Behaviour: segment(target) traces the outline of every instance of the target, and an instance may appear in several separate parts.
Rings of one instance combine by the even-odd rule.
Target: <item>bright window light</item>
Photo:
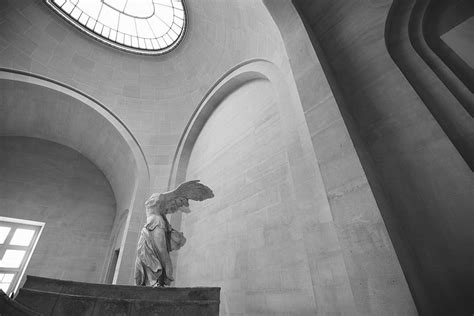
[[[14,293],[18,288],[20,284],[29,260],[36,245],[45,223],[33,221],[0,216],[0,289],[4,291],[7,295]]]
[[[178,45],[184,34],[186,24],[185,11],[183,0],[46,0],[47,4],[63,17],[83,31],[105,43],[128,51],[145,54],[161,54],[169,51]],[[164,45],[155,45],[158,43],[167,43]]]
[[[6,274],[0,273],[0,289],[4,291],[6,293],[8,290],[13,279],[15,274],[11,273],[4,273]]]
[[[26,252],[25,250],[19,250],[7,249],[3,257],[0,261],[0,268],[19,268],[23,258]]]
[[[35,230],[17,228],[10,243],[10,245],[24,246],[28,246],[30,243],[35,233]]]
[[[10,284],[11,283],[8,283],[0,282],[0,289],[4,291],[3,292],[7,293],[6,292],[8,291]]]

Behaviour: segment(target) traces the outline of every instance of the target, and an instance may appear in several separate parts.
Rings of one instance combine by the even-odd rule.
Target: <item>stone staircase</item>
[[[168,316],[181,315],[219,315],[220,288],[199,287],[191,288],[154,288],[118,285],[97,284],[60,280],[31,276],[27,276],[27,280],[15,298],[9,302],[8,298],[0,299],[0,315],[65,315],[69,316],[82,315],[164,315]]]

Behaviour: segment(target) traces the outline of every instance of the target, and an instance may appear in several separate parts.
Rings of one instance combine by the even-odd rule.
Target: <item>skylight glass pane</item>
[[[26,252],[25,250],[17,250],[7,249],[1,261],[0,262],[0,267],[3,268],[19,268],[21,264],[23,258]]]
[[[172,29],[176,35],[176,37],[179,35],[180,31],[180,29],[177,24],[173,24],[172,27]]]
[[[154,14],[154,6],[151,0],[134,0],[132,1],[128,1],[125,8],[124,13],[125,13],[131,16],[139,18],[146,18]]]
[[[175,17],[174,23],[178,26],[180,30],[182,29],[184,22],[185,21],[179,18],[180,17]]]
[[[160,6],[160,10],[156,15],[169,27],[171,27],[171,25],[173,22],[174,11],[172,7],[162,6],[161,8]]]
[[[112,29],[111,29],[108,37],[110,37],[108,38],[114,41],[116,41],[116,38],[117,34],[116,30]]]
[[[82,12],[79,8],[75,7],[71,13],[71,16],[76,20],[78,20]]]
[[[146,38],[154,38],[155,36],[151,29],[147,20],[143,19],[135,19],[137,31],[139,37]]]
[[[125,8],[125,6],[127,2],[127,0],[103,0],[103,2],[120,12],[123,12]]]
[[[145,42],[143,38],[139,38],[138,40],[139,42],[139,47],[145,49],[146,49],[146,47]]]
[[[156,15],[147,20],[153,30],[153,32],[156,37],[160,37],[167,33],[169,29],[169,27],[161,20],[156,16]]]
[[[101,34],[105,37],[109,37],[110,32],[110,28],[106,27],[108,26],[103,26],[102,29]]]
[[[66,14],[67,12],[69,15],[74,8],[75,7],[71,2],[67,1],[66,2],[62,7],[61,5],[61,8]]]
[[[173,39],[169,36],[170,32],[166,33],[168,34],[164,34],[166,35],[163,37],[166,43],[169,45],[173,42]]]
[[[183,7],[181,1],[173,1],[173,4],[174,8],[181,10],[183,10]]]
[[[184,12],[180,10],[175,10],[175,17],[176,17],[180,20],[184,20]]]
[[[157,39],[161,49],[162,48],[163,48],[167,46],[166,42],[164,41],[162,37],[161,37]]]
[[[103,4],[99,1],[82,0],[78,2],[77,7],[79,8],[86,14],[96,20]]]
[[[172,0],[153,0],[153,3],[158,5],[162,5],[170,7],[174,6],[173,5],[171,1]]]
[[[124,43],[124,34],[119,32],[118,34],[117,32],[117,37],[116,41],[122,44]]]
[[[98,21],[112,29],[117,29],[118,25],[119,16],[119,12],[115,10],[108,6],[103,6],[99,16]]]
[[[124,42],[125,45],[130,46],[131,46],[131,36],[129,35],[125,35]]]
[[[136,37],[132,37],[132,46],[134,47],[138,47],[138,38]]]
[[[85,13],[82,13],[82,14],[79,19],[79,21],[82,25],[86,25],[87,22],[89,18]]]
[[[132,36],[137,36],[136,28],[135,23],[135,19],[131,17],[124,14],[120,15],[118,31],[124,33],[124,34],[128,34]]]
[[[30,229],[23,229],[20,228],[16,229],[12,239],[10,243],[10,245],[23,246],[28,246],[30,243],[34,235],[35,231]]]
[[[145,44],[146,48],[151,50],[152,48],[153,50],[153,46],[150,39],[145,39]]]
[[[94,32],[99,33],[97,34],[102,34],[103,26],[103,24],[102,24],[98,22],[97,22],[95,27],[94,28]]]
[[[0,244],[3,244],[5,241],[11,229],[10,227],[0,226]]]
[[[168,51],[177,45],[182,36],[186,22],[184,8],[181,0],[45,0],[48,5],[55,10],[62,12],[61,16],[65,17],[88,34],[93,36],[102,41],[121,48],[131,51],[149,54],[157,54]]]
[[[90,18],[86,25],[89,29],[94,30],[94,28],[96,24],[96,20],[95,20],[91,18]]]

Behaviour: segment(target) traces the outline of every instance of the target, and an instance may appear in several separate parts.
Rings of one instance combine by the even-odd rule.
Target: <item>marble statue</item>
[[[136,285],[159,287],[169,285],[173,280],[173,269],[169,253],[172,251],[180,249],[185,243],[186,239],[182,233],[173,229],[167,220],[166,215],[181,211],[185,213],[190,213],[188,200],[202,201],[214,197],[212,190],[208,187],[200,183],[198,179],[180,184],[175,190],[164,193],[154,193],[145,203],[147,220],[145,225],[141,230],[137,248],[137,256],[135,266],[135,279]]]

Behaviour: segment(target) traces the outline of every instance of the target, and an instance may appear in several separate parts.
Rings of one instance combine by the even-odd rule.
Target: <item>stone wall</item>
[[[211,282],[223,287],[222,313],[273,314],[294,313],[300,315],[320,313],[349,313],[362,315],[388,313],[415,314],[414,306],[386,231],[368,185],[360,185],[363,174],[341,187],[334,185],[334,181],[342,181],[353,174],[351,167],[337,177],[334,172],[338,167],[331,168],[317,160],[314,149],[321,150],[319,154],[337,158],[332,152],[340,148],[340,137],[332,137],[316,147],[308,129],[304,113],[291,81],[281,80],[282,72],[269,76],[270,71],[256,61],[238,69],[212,91],[208,102],[212,102],[214,94],[222,98],[201,130],[193,128],[206,120],[209,110],[204,103],[183,142],[193,148],[184,147],[182,156],[192,149],[186,175],[187,179],[200,178],[215,189],[216,198],[197,207],[190,215],[184,215],[181,227],[189,242],[178,254],[177,285]],[[242,87],[225,92],[233,77],[240,78],[249,73],[268,75],[271,81],[249,81]],[[197,134],[197,140],[193,147],[187,140]],[[351,143],[348,139],[344,152]]]
[[[101,171],[93,164],[79,153],[67,147],[52,142],[26,137],[0,137],[0,216],[45,222],[44,228],[25,274],[47,277],[98,283],[106,266],[105,258],[110,242],[110,236],[115,216],[115,200],[110,185]]]
[[[128,53],[103,45],[74,28],[54,13],[41,0],[19,1],[0,1],[0,68],[34,74],[53,80],[77,90],[96,100],[120,120],[131,132],[144,152],[150,175],[150,186],[143,195],[167,190],[173,155],[182,132],[193,112],[215,82],[233,67],[248,60],[256,58],[268,59],[279,65],[288,65],[283,44],[278,31],[262,3],[258,1],[224,1],[218,0],[186,2],[189,20],[186,36],[178,47],[170,53],[162,56],[146,56]],[[123,266],[119,283],[133,284],[133,256],[139,230],[144,220],[143,216],[126,224],[127,234],[125,244],[127,250],[122,257],[131,259]],[[142,207],[144,199],[140,194],[139,201],[133,200],[140,208],[128,210],[133,214],[140,212],[144,214]],[[84,152],[85,156],[93,156],[97,152]],[[122,195],[115,192],[119,203]]]
[[[122,120],[137,139],[146,156],[151,176],[151,191],[162,191],[167,189],[169,172],[176,145],[188,119],[208,90],[225,72],[243,61],[254,58],[265,58],[280,64],[284,62],[284,48],[278,33],[263,5],[258,1],[187,1],[189,22],[186,35],[178,48],[163,56],[148,56],[126,53],[102,44],[73,27],[58,16],[40,0],[24,1],[1,1],[0,8],[0,67],[25,71],[51,78],[81,91],[103,104]]]
[[[305,215],[297,213],[297,205],[292,205],[291,198],[295,189],[285,145],[283,122],[275,97],[275,92],[270,82],[259,79],[246,84],[227,96],[213,113],[198,137],[190,158],[187,175],[187,179],[200,179],[214,190],[216,197],[208,202],[193,206],[192,213],[183,215],[181,228],[188,237],[188,244],[180,250],[178,258],[177,285],[190,285],[195,284],[221,286],[221,311],[222,315],[291,312],[300,315],[311,315],[315,309],[309,265],[305,252],[302,225]]]
[[[298,13],[292,4],[283,0],[270,0],[264,2],[280,31],[286,47],[296,85],[301,101],[302,109],[325,189],[332,217],[326,224],[325,231],[331,232],[331,236],[339,245],[324,257],[337,263],[340,269],[333,269],[331,275],[323,278],[326,286],[337,289],[333,299],[321,301],[318,305],[318,311],[323,310],[335,312],[350,310],[350,314],[377,315],[387,313],[416,314],[415,307],[392,245],[393,236],[389,237],[386,227],[387,218],[382,218],[380,209],[383,205],[380,200],[376,202],[374,195],[382,188],[373,181],[373,169],[366,165],[362,168],[361,159],[365,161],[368,155],[352,118],[345,108],[340,106],[342,101],[340,89],[334,85],[334,77],[317,43],[311,40]],[[325,296],[322,291],[314,291],[317,299]],[[322,239],[318,233],[319,229],[316,225],[313,234]],[[325,235],[324,241],[328,242],[332,239]],[[324,267],[324,260],[317,265]],[[314,244],[315,250],[322,245]]]
[[[320,60],[327,65],[326,73],[331,79],[332,89],[339,92],[338,105],[345,116],[345,123],[354,122],[351,137],[360,137],[361,142],[355,142],[363,166],[375,195],[420,314],[426,315],[471,313],[474,301],[470,284],[474,283],[473,259],[474,233],[472,226],[474,215],[472,211],[474,186],[473,174],[468,165],[431,113],[431,104],[424,102],[426,95],[421,99],[411,84],[412,77],[405,77],[392,59],[387,48],[385,27],[393,1],[315,1],[295,0],[295,4],[306,21]],[[435,95],[445,90],[438,88],[440,83],[436,77],[411,46],[408,31],[408,20],[403,20],[399,28],[391,30],[395,36],[389,44],[389,48],[400,50],[411,58],[406,65],[420,77],[426,92],[432,91]],[[472,119],[464,113],[459,125],[472,127]],[[405,16],[390,16],[390,23]]]

